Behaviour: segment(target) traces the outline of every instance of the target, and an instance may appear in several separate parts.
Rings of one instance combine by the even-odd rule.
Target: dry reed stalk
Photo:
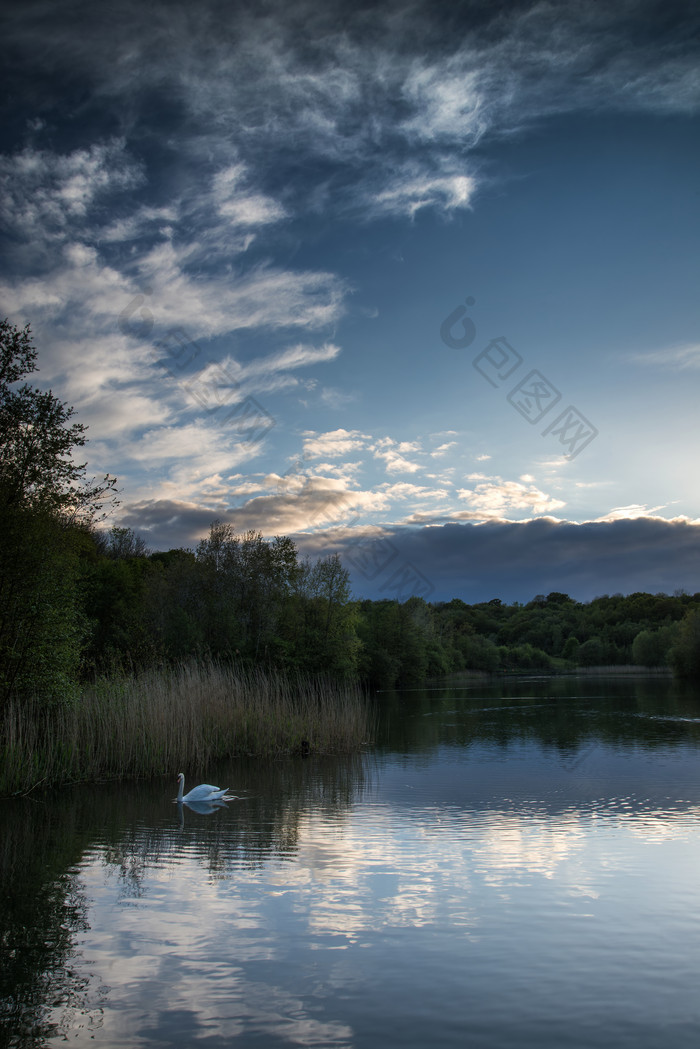
[[[176,667],[111,681],[102,680],[86,690],[77,703],[59,710],[32,712],[18,705],[8,705],[0,719],[0,795],[28,792],[40,782],[58,783],[79,780],[157,775],[185,765],[197,766],[238,753],[267,755],[307,751],[324,753],[355,750],[371,736],[370,709],[358,685],[337,683],[325,678],[290,678],[273,671],[245,670],[213,663],[187,663]]]

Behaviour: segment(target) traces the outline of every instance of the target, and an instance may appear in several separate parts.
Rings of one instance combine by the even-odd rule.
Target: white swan
[[[184,774],[180,772],[177,777],[179,786],[177,798],[177,802],[215,802],[221,800],[234,800],[227,796],[228,788],[221,789],[216,786],[208,784],[201,784],[193,788],[185,795],[183,795],[185,780]]]

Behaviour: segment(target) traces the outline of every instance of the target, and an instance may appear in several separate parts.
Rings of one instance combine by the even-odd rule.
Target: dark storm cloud
[[[681,520],[669,521],[655,517],[577,524],[544,519],[525,522],[488,522],[481,524],[448,524],[420,529],[396,527],[384,530],[379,537],[376,529],[352,535],[346,532],[301,533],[293,536],[301,555],[313,558],[337,552],[350,571],[354,596],[405,600],[414,593],[431,601],[448,601],[455,597],[471,603],[498,598],[507,602],[527,602],[537,595],[559,590],[582,602],[607,593],[700,591],[700,524]],[[238,532],[256,526],[255,520],[239,520],[235,511],[211,509],[162,499],[153,503],[131,506],[120,522],[142,534],[153,549],[194,548],[215,519],[228,520]]]
[[[173,500],[162,499],[128,506],[125,512],[120,514],[119,526],[131,528],[145,539],[151,550],[186,549],[194,549],[200,539],[208,534],[210,526],[218,517],[216,510]]]
[[[337,539],[331,547],[322,536],[299,538],[301,548],[312,554],[338,551],[351,572],[355,596],[407,599],[411,589],[432,601],[459,598],[469,603],[499,598],[507,602],[527,601],[539,593],[562,591],[583,602],[604,593],[700,591],[700,524],[651,518],[605,522],[572,523],[538,520],[520,523],[449,524],[416,530],[396,528],[388,530],[382,540],[369,538],[361,544],[352,539]]]

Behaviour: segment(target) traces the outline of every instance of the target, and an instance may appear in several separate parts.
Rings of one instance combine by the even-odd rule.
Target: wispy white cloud
[[[367,12],[340,11],[336,5],[303,4],[303,33],[296,13],[280,3],[260,11],[237,12],[230,21],[211,2],[199,4],[196,19],[179,4],[150,6],[147,13],[129,5],[129,17],[114,19],[109,36],[86,9],[79,35],[55,17],[29,28],[19,16],[8,21],[8,45],[21,49],[30,70],[36,53],[54,74],[79,71],[97,87],[102,105],[129,102],[133,124],[139,126],[141,97],[158,91],[182,108],[185,118],[167,140],[192,170],[176,187],[182,210],[193,216],[206,204],[227,225],[254,233],[291,215],[301,197],[318,205],[332,196],[335,207],[410,216],[426,206],[448,212],[469,206],[482,176],[469,154],[485,135],[510,134],[548,115],[590,108],[639,109],[655,112],[697,112],[700,102],[700,73],[687,36],[630,30],[632,15],[643,26],[646,11],[653,27],[653,4],[627,0],[613,8],[544,2],[479,13],[479,17],[442,25],[428,3],[391,3]],[[121,139],[56,160],[30,146],[17,161],[41,189],[35,207],[55,224],[62,214],[83,212],[96,192],[144,177],[140,164],[113,163]],[[259,185],[259,177],[284,155],[288,159],[320,158],[346,171],[341,181],[328,169],[319,183],[287,182],[281,200]],[[130,234],[127,215],[111,225],[107,235]],[[46,190],[46,167],[52,167],[53,190]],[[222,231],[210,229],[207,238],[221,243]],[[144,208],[140,222],[159,220]]]
[[[320,392],[319,397],[321,402],[327,407],[336,411],[345,408],[358,399],[358,394],[354,393],[350,393],[331,387],[324,387]]]
[[[326,343],[321,346],[299,343],[272,355],[258,358],[246,364],[242,371],[242,376],[250,376],[270,372],[284,371],[308,366],[312,364],[334,360],[341,352],[340,346],[330,343]]]
[[[199,334],[208,336],[254,328],[290,328],[319,329],[333,324],[342,315],[345,292],[344,282],[330,273],[281,269],[269,264],[260,264],[234,272],[221,271],[193,276],[188,268],[195,245],[179,246],[169,241],[155,246],[139,261],[139,273],[142,284],[150,288],[154,314],[157,308],[159,322],[166,328],[187,326]]]
[[[166,238],[171,235],[174,225],[180,220],[180,211],[177,202],[172,202],[166,205],[156,207],[145,205],[138,206],[126,215],[114,219],[106,226],[99,229],[99,243],[123,243],[158,236]]]
[[[648,517],[652,518],[657,516],[659,511],[665,508],[663,504],[654,507],[638,504],[631,504],[626,506],[613,508],[605,514],[595,519],[596,521],[605,522],[620,520],[631,520]]]
[[[629,355],[628,359],[633,363],[645,366],[658,368],[663,370],[678,371],[696,370],[700,369],[700,343],[694,343],[681,346],[675,346],[660,350],[634,354]]]
[[[258,227],[280,221],[287,214],[279,202],[264,194],[246,189],[245,185],[247,169],[243,163],[236,163],[215,174],[213,182],[213,196],[218,214],[230,221],[233,225]]]
[[[262,531],[266,535],[321,531],[350,525],[388,508],[390,502],[383,493],[351,488],[344,479],[314,476],[305,478],[291,491],[272,491],[254,496],[239,506],[212,504],[208,524],[214,515],[230,523],[238,533],[252,528]],[[143,500],[138,505],[140,513],[150,505],[151,500]],[[199,506],[204,501],[197,499]],[[155,508],[152,512],[155,521]]]
[[[0,157],[0,217],[9,235],[13,264],[0,284],[4,309],[18,321],[31,320],[42,346],[42,382],[60,378],[62,391],[125,455],[129,470],[164,463],[163,485],[138,489],[144,505],[209,498],[208,506],[228,507],[232,474],[255,453],[214,422],[199,427],[183,384],[165,379],[154,362],[154,344],[176,329],[217,354],[216,363],[231,372],[230,403],[248,394],[272,396],[289,389],[332,408],[348,403],[348,391],[321,387],[313,371],[338,360],[341,340],[335,332],[352,288],[338,273],[314,268],[311,254],[296,253],[299,220],[314,214],[356,219],[412,217],[427,209],[450,216],[472,205],[485,178],[473,150],[489,136],[512,135],[551,115],[592,109],[692,113],[700,106],[700,76],[691,34],[649,32],[655,5],[638,0],[605,6],[543,0],[439,18],[428,2],[393,2],[360,11],[302,0],[301,8],[272,2],[229,16],[219,4],[156,3],[145,7],[118,0],[108,34],[97,5],[81,4],[80,31],[49,4],[15,10],[8,21],[6,52],[12,62],[19,53],[27,91],[37,68],[56,79],[55,106],[45,103],[46,120],[33,120],[22,146]],[[428,488],[395,480],[454,450],[453,434],[441,434],[439,447],[372,436],[349,428],[305,434],[304,453],[316,468],[294,481],[300,509],[262,485],[246,517],[307,528],[314,502],[330,480],[359,493],[362,470],[382,472],[365,494],[364,511],[423,497]],[[443,508],[468,520],[519,513],[547,514],[564,505],[525,474],[516,483],[474,472],[459,495],[466,509]],[[77,142],[75,113],[68,114],[60,88],[66,78],[85,84],[80,148],[55,146],[68,116]],[[698,345],[638,355],[637,363],[687,372],[700,366]],[[236,356],[235,333],[255,333],[254,356]],[[452,492],[448,471],[430,480],[433,499]],[[536,466],[539,477],[566,465],[563,457]],[[127,331],[119,318],[134,304]]]
[[[484,96],[479,56],[477,49],[468,45],[443,60],[430,61],[423,57],[414,59],[404,74],[403,95],[413,109],[412,115],[400,124],[404,133],[419,140],[454,142],[457,138],[463,143],[476,144],[489,126],[489,120],[484,109]]]
[[[350,462],[345,462],[339,463],[329,463],[321,462],[314,465],[314,473],[319,475],[334,476],[345,479],[348,482],[358,475],[362,469],[364,464],[360,461]]]
[[[461,208],[469,207],[477,187],[476,179],[466,174],[448,174],[432,175],[419,171],[416,165],[412,164],[408,170],[397,173],[387,187],[375,193],[370,193],[367,198],[367,205],[374,212],[397,216],[406,215],[413,217],[422,208],[434,208],[448,212]]]
[[[98,200],[132,190],[145,181],[144,167],[130,156],[123,139],[112,139],[66,153],[27,147],[13,154],[0,154],[0,219],[5,227],[24,243],[36,245],[36,241],[59,240],[75,236],[76,229],[81,227]]]

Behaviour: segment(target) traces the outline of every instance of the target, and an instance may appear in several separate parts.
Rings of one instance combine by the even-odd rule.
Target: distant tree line
[[[672,666],[682,676],[700,680],[700,594],[604,596],[583,604],[557,592],[508,605],[497,599],[470,605],[457,598],[449,602],[352,600],[348,573],[336,554],[312,562],[301,559],[291,538],[280,536],[268,541],[255,531],[236,536],[228,524],[216,522],[195,550],[148,551],[145,541],[129,528],[104,528],[104,517],[115,500],[115,478],[88,481],[75,453],[86,441],[83,425],[71,421],[75,410],[25,381],[38,366],[29,328],[21,329],[0,321],[0,705],[17,697],[49,707],[77,697],[82,683],[92,678],[199,658],[361,679],[382,688],[402,687],[461,670],[496,672],[563,669],[568,667],[635,663],[650,667]]]
[[[497,599],[470,605],[459,599],[432,604],[414,596],[402,604],[390,601],[364,601],[359,603],[359,631],[363,644],[360,655],[361,673],[384,687],[401,686],[463,670],[492,672],[565,670],[577,667],[634,664],[652,668],[673,667],[681,676],[700,679],[700,593],[675,595],[639,593],[599,597],[581,604],[563,593],[540,594],[527,603],[506,604]]]
[[[257,532],[235,535],[229,525],[216,522],[195,550],[176,549],[152,553],[131,529],[114,527],[107,532],[81,526],[50,532],[44,523],[14,540],[26,550],[21,566],[25,614],[21,622],[16,598],[13,610],[15,631],[21,640],[14,650],[24,688],[59,696],[82,679],[167,665],[193,658],[269,666],[288,671],[325,672],[340,678],[358,677],[377,688],[404,687],[463,670],[490,672],[552,671],[602,665],[636,664],[651,668],[673,667],[679,675],[700,680],[700,594],[657,594],[605,595],[583,604],[560,592],[537,596],[527,604],[506,604],[498,599],[469,605],[460,599],[432,604],[416,596],[406,600],[351,600],[348,573],[336,554],[310,562],[301,560],[292,539],[283,536],[267,541]],[[36,552],[37,572],[27,571],[30,552]]]
[[[292,539],[283,536],[267,541],[257,532],[235,535],[229,525],[216,522],[196,549],[151,553],[131,529],[118,528],[92,535],[81,556],[79,610],[84,629],[83,668],[103,673],[205,656],[290,670],[329,672],[338,677],[357,677],[382,688],[400,687],[463,670],[494,672],[562,670],[575,667],[632,664],[653,668],[673,667],[685,677],[700,677],[700,593],[605,595],[583,604],[558,591],[525,603],[506,604],[498,599],[470,605],[459,599],[431,604],[416,596],[406,600],[352,600],[347,571],[336,554],[311,562],[301,560]]]

